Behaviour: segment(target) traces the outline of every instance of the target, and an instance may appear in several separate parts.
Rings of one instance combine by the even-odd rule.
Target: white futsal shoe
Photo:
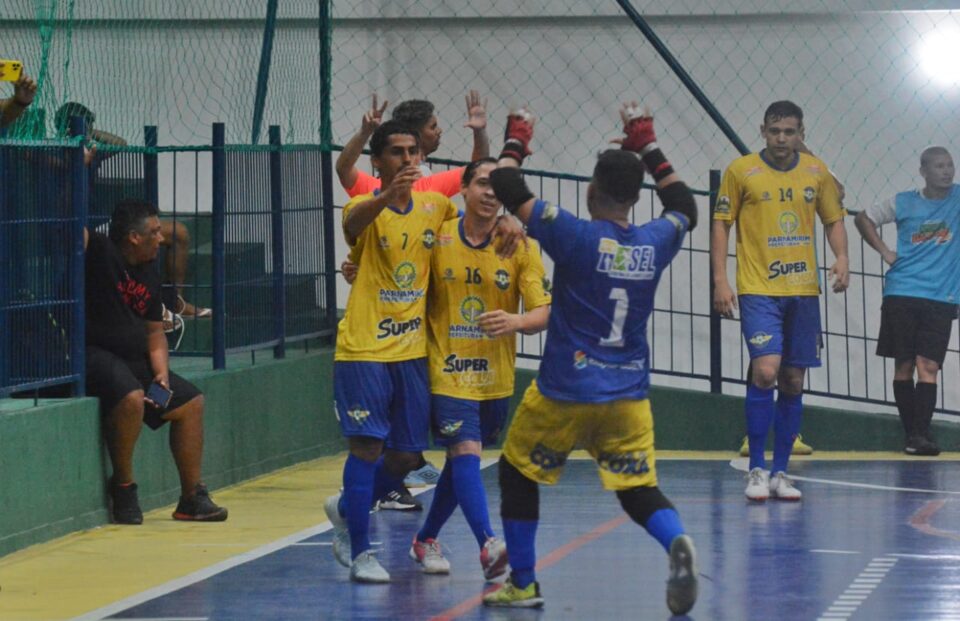
[[[769,481],[769,488],[770,496],[781,500],[798,501],[802,498],[802,493],[793,484],[792,480],[787,477],[785,473],[781,471],[776,473]]]
[[[347,524],[343,516],[340,515],[338,507],[341,493],[338,493],[327,498],[324,504],[324,509],[327,516],[333,527],[332,551],[335,557],[338,562],[345,567],[351,568],[352,573],[351,544]]]
[[[353,561],[350,567],[350,579],[356,582],[367,583],[386,583],[390,582],[390,574],[382,567],[372,551],[368,550],[359,554]]]
[[[768,473],[765,469],[757,467],[749,471],[748,478],[748,484],[745,490],[745,495],[749,500],[761,502],[766,500],[769,496],[772,488]]]
[[[450,562],[443,556],[440,544],[436,539],[427,539],[421,542],[415,537],[410,548],[409,553],[410,558],[421,565],[423,573],[430,574],[449,574],[451,567]]]

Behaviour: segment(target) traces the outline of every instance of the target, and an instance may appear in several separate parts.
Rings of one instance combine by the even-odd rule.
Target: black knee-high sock
[[[931,421],[937,398],[937,383],[917,382],[915,390],[915,404],[916,430],[917,434],[931,440],[930,427]]]
[[[916,408],[915,401],[915,391],[913,379],[906,380],[893,380],[893,391],[896,404],[906,437],[910,437],[916,435],[915,426],[916,428],[915,417]]]

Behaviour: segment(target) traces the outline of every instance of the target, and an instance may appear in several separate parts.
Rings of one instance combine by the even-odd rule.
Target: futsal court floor
[[[171,507],[148,513],[142,527],[112,525],[72,535],[0,558],[0,620],[75,619],[175,620],[478,619],[531,621],[671,618],[663,599],[668,559],[657,543],[623,514],[614,496],[602,490],[593,464],[584,454],[569,462],[560,485],[541,491],[541,520],[537,539],[538,575],[546,602],[544,610],[490,610],[479,604],[484,587],[476,544],[459,510],[440,535],[453,569],[449,576],[424,576],[406,554],[423,514],[379,511],[371,518],[372,540],[394,581],[388,585],[354,585],[332,556],[330,526],[321,510],[324,497],[337,490],[344,454],[302,464],[215,493],[216,500],[230,508],[230,520],[221,524],[183,524],[170,520]],[[725,453],[663,452],[657,457],[661,487],[677,507],[699,550],[701,594],[689,620],[778,621],[819,620],[960,620],[960,455],[951,453],[931,461],[885,453],[822,453],[792,461],[791,470],[804,494],[803,502],[751,504],[743,497],[745,461]],[[494,526],[500,532],[495,453],[485,453],[484,474]],[[433,492],[424,488],[418,498],[428,504]],[[439,466],[443,456],[432,452],[430,459]]]

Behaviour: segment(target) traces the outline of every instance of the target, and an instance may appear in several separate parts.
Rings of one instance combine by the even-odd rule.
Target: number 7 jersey
[[[656,288],[663,272],[680,248],[689,223],[683,215],[671,211],[643,225],[623,227],[608,220],[584,221],[545,201],[537,200],[528,223],[528,233],[538,241],[555,262],[552,306],[544,352],[537,383],[541,393],[552,399],[588,403],[598,403],[626,399],[645,399],[649,388],[649,350],[646,333],[648,319],[652,311]]]

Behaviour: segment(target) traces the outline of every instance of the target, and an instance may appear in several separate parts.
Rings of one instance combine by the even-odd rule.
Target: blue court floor
[[[790,465],[805,495],[802,503],[749,504],[743,496],[743,460],[674,460],[658,461],[661,488],[677,507],[699,550],[702,593],[689,619],[745,621],[818,620],[822,619],[960,621],[960,469],[955,461],[804,461]],[[304,539],[281,542],[267,553],[249,554],[196,581],[185,580],[141,597],[142,602],[112,613],[111,619],[220,620],[260,619],[293,620],[342,619],[651,620],[671,618],[663,598],[668,559],[656,542],[623,515],[614,495],[603,491],[591,461],[571,460],[559,486],[542,489],[538,539],[539,577],[546,602],[544,610],[485,610],[478,602],[485,585],[479,566],[477,545],[458,511],[440,536],[453,570],[450,576],[426,576],[406,555],[423,514],[382,511],[371,516],[372,539],[379,543],[381,561],[394,578],[391,585],[359,585],[349,582],[347,571],[332,558],[328,523]],[[484,470],[495,528],[500,532],[496,466]],[[429,490],[419,497],[427,503],[433,494]],[[81,618],[102,618],[102,611]]]

